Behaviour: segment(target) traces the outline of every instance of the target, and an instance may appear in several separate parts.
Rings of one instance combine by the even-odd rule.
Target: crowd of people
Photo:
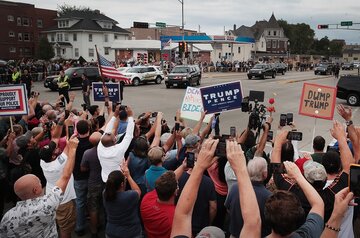
[[[314,152],[310,154],[298,152],[297,141],[287,140],[288,133],[297,129],[294,123],[289,126],[281,127],[273,140],[270,154],[265,151],[269,130],[279,126],[268,116],[259,135],[249,127],[244,129],[241,134],[231,137],[220,134],[219,116],[213,117],[203,129],[204,111],[195,127],[190,128],[177,110],[174,127],[169,126],[162,112],[138,112],[129,105],[114,105],[109,101],[108,90],[104,87],[105,102],[103,106],[91,105],[81,110],[74,108],[75,93],[70,93],[67,105],[61,104],[62,95],[54,105],[42,100],[38,93],[32,93],[28,101],[29,115],[0,118],[0,212],[1,216],[0,237],[70,237],[74,231],[78,236],[89,234],[93,237],[99,237],[99,231],[104,225],[106,237],[114,238],[131,237],[281,237],[354,237],[354,222],[359,221],[359,212],[354,205],[354,196],[348,187],[350,164],[360,162],[360,128],[353,125],[351,108],[337,107],[338,113],[346,121],[347,131],[340,122],[335,120],[330,131],[337,144],[325,152],[325,139],[320,136],[315,137],[313,143]],[[4,209],[4,203],[11,209]]]

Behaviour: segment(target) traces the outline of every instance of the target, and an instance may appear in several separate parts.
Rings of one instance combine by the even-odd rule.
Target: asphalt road
[[[315,128],[315,135],[322,135],[328,144],[332,140],[329,130],[333,124],[331,120],[316,119],[298,114],[302,87],[304,82],[332,86],[336,86],[336,81],[333,76],[326,76],[314,75],[313,71],[300,72],[292,71],[282,75],[277,75],[276,79],[268,78],[264,80],[247,79],[246,73],[204,73],[200,87],[216,84],[241,80],[244,95],[247,96],[250,90],[265,91],[265,100],[264,105],[268,106],[268,99],[275,96],[275,105],[276,111],[273,115],[274,119],[273,126],[275,132],[279,119],[281,113],[293,113],[295,122],[299,131],[303,132],[303,139],[299,144],[299,149],[309,151],[313,150],[311,148],[314,126]],[[159,85],[150,83],[136,87],[130,86],[125,87],[124,92],[124,105],[130,105],[133,109],[136,116],[147,111],[160,111],[164,113],[166,119],[170,125],[174,124],[174,116],[178,108],[180,108],[184,95],[186,89],[180,88],[176,88],[166,89],[164,82]],[[238,132],[242,131],[247,126],[248,120],[248,114],[239,110],[222,113],[220,117],[220,124],[221,133],[228,134],[230,126],[236,126]],[[52,102],[56,100],[58,93],[44,88],[42,82],[36,82],[33,90],[40,91],[40,100],[46,100]],[[72,91],[76,93],[75,107],[81,108],[82,98],[80,89]],[[353,109],[353,120],[355,124],[360,124],[360,112],[358,107]],[[355,71],[342,71],[341,74],[355,74]],[[333,119],[343,121],[336,112]],[[346,104],[345,100],[337,99],[337,103]],[[189,120],[188,125],[193,125],[196,123]]]

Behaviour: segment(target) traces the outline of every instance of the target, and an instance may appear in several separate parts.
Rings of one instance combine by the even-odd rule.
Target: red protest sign
[[[333,119],[334,111],[336,103],[336,97],[337,89],[334,87],[312,84],[304,83],[300,103],[299,114],[307,116],[331,120]]]

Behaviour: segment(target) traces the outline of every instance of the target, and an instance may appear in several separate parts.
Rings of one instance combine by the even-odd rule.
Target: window
[[[264,42],[262,40],[261,44],[261,48],[265,47],[264,46]]]
[[[30,34],[28,33],[24,33],[24,41],[30,41]]]
[[[16,48],[14,47],[10,47],[9,50],[10,53],[16,53]]]
[[[77,41],[77,34],[75,32],[73,35],[73,41]]]
[[[240,55],[241,51],[241,47],[238,47],[238,52]]]
[[[276,48],[276,44],[277,46],[276,42],[277,41],[272,41],[272,48]]]
[[[353,54],[351,53],[348,54],[349,57],[353,57]]]
[[[104,37],[104,42],[108,42],[108,34],[105,34]]]
[[[55,34],[51,34],[51,42],[54,42],[55,40]]]
[[[22,37],[22,33],[18,33],[18,41],[22,41],[23,40]]]
[[[37,22],[37,26],[38,28],[42,28],[43,26],[43,21],[40,19],[38,19]]]
[[[64,47],[62,50],[62,54],[65,55],[66,53],[66,49]]]
[[[89,57],[94,57],[94,49],[93,48],[89,48]]]
[[[79,57],[79,48],[75,48],[75,57]]]
[[[273,35],[276,36],[277,31],[273,31]]]
[[[221,53],[219,53],[219,58],[221,58]]]
[[[19,17],[17,17],[17,25],[20,26],[21,26],[21,18]]]
[[[66,20],[65,22],[65,26],[68,27],[69,25],[69,20]]]
[[[9,32],[9,37],[15,37],[15,33],[12,31]]]
[[[23,18],[22,21],[23,26],[29,26],[30,25],[29,20],[28,18]]]
[[[58,42],[62,42],[63,41],[63,37],[62,33],[58,33],[60,34],[57,34],[57,40]]]
[[[89,42],[92,42],[93,39],[91,38],[93,38],[91,33],[90,35],[89,33]]]
[[[68,34],[65,33],[64,35],[64,39],[65,41],[69,41],[69,37]]]
[[[104,49],[105,55],[109,55],[109,49],[111,48],[107,47],[104,47]]]
[[[24,50],[25,55],[31,54],[31,49],[29,47],[25,47]]]
[[[271,31],[269,29],[268,33],[269,37],[271,35]]]
[[[118,39],[118,35],[114,34],[114,39],[117,40]]]
[[[10,15],[8,15],[8,21],[9,21],[13,22],[14,20],[14,16]]]

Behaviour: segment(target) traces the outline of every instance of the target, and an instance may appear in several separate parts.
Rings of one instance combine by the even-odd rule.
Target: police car
[[[157,84],[161,84],[162,80],[164,80],[164,75],[163,73],[158,67],[154,66],[136,66],[129,69],[125,72],[123,72],[123,75],[130,80],[130,81],[133,86],[137,86],[141,84],[145,84],[149,82],[154,82]]]

